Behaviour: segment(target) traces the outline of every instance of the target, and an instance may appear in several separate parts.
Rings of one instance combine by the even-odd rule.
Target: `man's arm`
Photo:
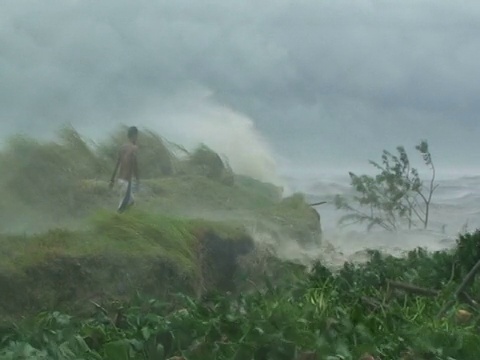
[[[133,155],[133,175],[136,181],[138,187],[139,183],[139,170],[137,157],[136,150]]]

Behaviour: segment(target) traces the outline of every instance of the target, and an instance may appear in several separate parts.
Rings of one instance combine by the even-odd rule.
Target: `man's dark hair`
[[[138,130],[137,127],[133,126],[129,127],[128,131],[127,135],[128,133],[128,138],[130,139],[136,135],[138,134]]]

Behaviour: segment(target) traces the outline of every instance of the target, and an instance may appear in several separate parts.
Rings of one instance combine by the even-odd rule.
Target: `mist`
[[[275,179],[275,165],[283,173],[295,173],[307,168],[327,177],[330,173],[369,168],[366,160],[379,158],[382,149],[404,145],[408,150],[422,139],[428,139],[440,171],[476,173],[480,159],[477,136],[479,132],[478,69],[480,6],[472,2],[458,4],[434,1],[407,1],[394,5],[379,1],[329,2],[276,0],[266,5],[247,0],[239,4],[211,1],[201,3],[186,0],[173,3],[142,1],[132,3],[128,1],[10,1],[3,2],[0,18],[0,141],[15,133],[27,133],[44,138],[51,137],[61,124],[70,123],[80,131],[96,137],[104,135],[116,124],[134,124],[140,127],[153,127],[161,134],[191,142],[210,144],[226,154],[238,168],[245,169],[245,158],[260,158],[258,165],[244,171],[264,179]]]
[[[147,107],[147,111],[141,116],[146,127],[188,148],[193,148],[200,143],[204,143],[211,147],[220,154],[225,156],[230,166],[239,174],[250,176],[259,180],[281,185],[282,181],[280,177],[274,150],[267,140],[258,130],[253,120],[246,116],[216,102],[212,98],[210,93],[204,89],[191,89],[188,94],[184,93],[176,97],[170,97],[166,100],[154,101]]]

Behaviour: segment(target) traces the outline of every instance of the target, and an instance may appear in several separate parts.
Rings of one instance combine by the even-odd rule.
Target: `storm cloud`
[[[275,160],[287,166],[310,166],[324,169],[347,168],[379,157],[381,150],[402,144],[411,149],[421,139],[428,139],[434,156],[445,167],[476,168],[480,162],[479,121],[480,68],[477,63],[480,53],[480,5],[472,1],[461,2],[408,0],[399,2],[361,0],[357,1],[274,0],[266,2],[206,0],[151,1],[103,0],[5,0],[0,13],[0,127],[3,139],[13,133],[24,132],[38,136],[50,136],[61,124],[70,123],[89,136],[98,137],[119,123],[149,127],[178,141],[210,143],[236,159],[237,165],[259,153],[265,159],[257,166],[270,168]]]

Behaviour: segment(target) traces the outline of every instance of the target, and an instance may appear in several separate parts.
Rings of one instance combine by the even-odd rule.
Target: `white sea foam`
[[[430,224],[428,230],[405,230],[394,233],[378,230],[367,232],[364,226],[355,226],[343,228],[338,226],[338,221],[345,213],[336,209],[332,203],[333,195],[338,194],[346,194],[352,191],[348,183],[348,177],[338,177],[336,182],[330,176],[323,180],[320,176],[316,176],[297,178],[289,176],[290,189],[306,193],[307,199],[312,202],[325,200],[329,203],[316,207],[321,216],[321,223],[324,233],[324,246],[320,249],[307,251],[311,258],[336,259],[337,266],[345,260],[353,260],[360,261],[365,258],[365,249],[376,249],[394,255],[401,255],[407,251],[420,247],[433,251],[449,248],[455,245],[455,240],[459,234],[468,231],[473,231],[480,227],[480,176],[463,176],[455,178],[452,176],[438,180],[439,187],[434,195],[431,207]]]

